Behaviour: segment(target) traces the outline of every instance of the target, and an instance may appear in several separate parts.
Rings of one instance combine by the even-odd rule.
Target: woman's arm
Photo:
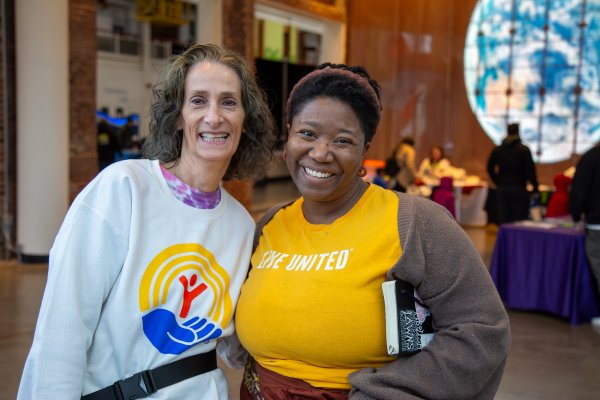
[[[402,210],[403,215],[399,216],[400,224],[407,223],[402,256],[399,263],[390,271],[393,279],[403,279],[413,284],[424,302],[432,312],[436,335],[423,351],[412,356],[400,358],[379,369],[364,369],[351,374],[349,378],[352,387],[350,399],[493,399],[502,376],[510,344],[510,334],[508,317],[486,268],[479,255],[466,234],[454,221],[445,209],[428,200],[415,198],[413,210]],[[401,197],[401,202],[410,202]]]
[[[91,344],[104,302],[121,269],[127,246],[127,242],[123,232],[118,231],[114,225],[108,222],[101,210],[95,209],[88,203],[77,199],[67,214],[50,252],[48,277],[32,346],[26,362],[17,399],[77,399],[81,397],[87,365],[86,353]],[[118,207],[118,204],[106,204],[103,208]]]

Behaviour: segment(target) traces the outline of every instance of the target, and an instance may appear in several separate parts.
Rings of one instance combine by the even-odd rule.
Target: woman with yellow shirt
[[[467,236],[446,210],[429,200],[387,190],[365,182],[362,163],[380,121],[379,87],[363,68],[324,64],[298,82],[290,94],[287,105],[288,139],[283,156],[302,197],[290,204],[274,208],[258,223],[251,270],[242,290],[236,313],[236,327],[241,343],[250,354],[241,389],[241,399],[492,399],[502,376],[510,341],[508,318],[483,262]],[[391,357],[387,353],[382,282],[401,278],[413,285],[422,301],[431,311],[436,335],[422,351],[407,357]]]

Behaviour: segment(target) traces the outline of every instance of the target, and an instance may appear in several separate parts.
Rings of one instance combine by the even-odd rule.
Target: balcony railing
[[[141,47],[140,38],[136,36],[125,35],[109,32],[97,31],[97,50],[104,52],[129,56],[139,56],[141,53]],[[152,58],[157,59],[167,59],[172,53],[172,44],[169,42],[154,40],[150,44],[151,49],[150,53]]]
[[[97,34],[97,50],[100,51],[125,55],[136,56],[140,54],[141,50],[140,42],[139,38],[135,36],[125,35],[115,33],[98,31]]]

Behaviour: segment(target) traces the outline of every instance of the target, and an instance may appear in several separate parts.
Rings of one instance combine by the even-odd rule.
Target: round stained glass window
[[[470,105],[485,132],[498,145],[505,136],[507,123],[519,122],[522,141],[529,146],[537,162],[550,163],[568,159],[574,152],[580,154],[594,145],[600,138],[600,0],[479,0],[473,12],[467,33],[464,57],[465,81]]]

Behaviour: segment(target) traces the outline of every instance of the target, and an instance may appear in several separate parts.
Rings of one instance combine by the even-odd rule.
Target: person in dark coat
[[[527,183],[532,184],[534,193],[538,194],[538,184],[536,171],[530,149],[521,142],[518,122],[507,125],[507,135],[500,145],[495,148],[490,155],[487,166],[488,174],[497,188],[498,217],[499,223],[505,223],[528,219],[529,215],[529,194],[527,190]]]
[[[597,143],[594,147],[586,152],[578,162],[571,186],[569,205],[570,212],[574,222],[585,221],[586,239],[585,244],[586,254],[593,274],[596,280],[598,292],[597,300],[600,301],[600,270],[600,143]],[[600,317],[597,317],[592,320],[593,325],[600,326]]]

